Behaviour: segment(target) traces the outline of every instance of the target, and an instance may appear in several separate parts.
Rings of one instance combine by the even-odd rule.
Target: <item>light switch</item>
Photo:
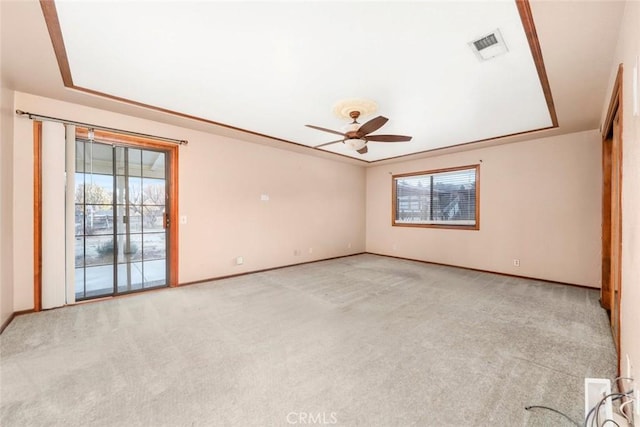
[[[181,217],[180,215],[180,224],[187,224],[187,217],[186,215],[182,215]]]

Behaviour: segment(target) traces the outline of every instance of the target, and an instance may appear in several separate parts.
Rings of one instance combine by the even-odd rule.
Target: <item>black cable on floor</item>
[[[556,409],[550,407],[539,405],[533,405],[529,406],[526,406],[525,409],[526,410],[537,408],[549,410],[561,415],[570,421],[574,424],[579,427],[581,427],[581,424],[577,422],[570,417],[566,414]]]
[[[598,427],[599,421],[599,414],[601,405],[609,398],[613,398],[612,402],[621,398],[628,395],[628,393],[611,393],[611,394],[604,396],[595,406],[591,408],[586,417],[584,422],[583,427],[588,427],[588,421],[592,414],[594,414],[591,424],[592,427],[595,421],[596,427]]]

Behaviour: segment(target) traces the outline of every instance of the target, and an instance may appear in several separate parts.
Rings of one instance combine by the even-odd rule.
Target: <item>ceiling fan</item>
[[[362,125],[356,121],[360,115],[360,111],[352,111],[348,114],[354,121],[350,123],[347,132],[341,132],[312,125],[305,125],[308,127],[322,131],[335,134],[342,136],[342,138],[337,140],[318,145],[313,148],[317,148],[341,142],[362,155],[368,152],[366,143],[370,141],[379,142],[407,142],[411,140],[412,136],[394,135],[369,135],[383,126],[389,120],[382,116],[375,117]]]

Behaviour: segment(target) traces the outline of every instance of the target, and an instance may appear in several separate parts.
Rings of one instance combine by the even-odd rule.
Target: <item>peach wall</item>
[[[36,113],[146,133],[189,140],[189,144],[180,148],[180,191],[179,214],[186,217],[188,223],[180,225],[180,266],[179,279],[181,283],[362,252],[364,248],[365,170],[360,166],[320,158],[155,122],[17,92],[16,108]],[[32,121],[17,116],[14,120],[15,178],[15,232],[22,237],[14,245],[16,281],[13,310],[29,309],[33,306],[32,263]],[[244,257],[244,265],[235,265],[237,256]],[[269,201],[261,201],[261,195],[268,195]]]
[[[13,312],[13,259],[12,246],[13,242],[12,211],[12,199],[13,193],[12,189],[13,125],[13,112],[14,92],[5,88],[3,84],[0,90],[0,326],[10,317]]]
[[[366,248],[370,252],[465,267],[596,287],[600,286],[601,196],[601,153],[598,132],[594,130],[565,135],[374,167],[367,169]],[[391,175],[467,165],[480,163],[480,231],[399,227],[391,227]],[[520,259],[520,268],[513,265],[513,259]]]
[[[621,339],[622,375],[640,378],[640,333],[638,329],[640,322],[640,116],[633,116],[633,106],[632,75],[640,50],[640,2],[627,1],[621,25],[617,48],[611,70],[611,76],[608,94],[603,107],[603,118],[606,113],[619,63],[623,63],[623,117],[622,121],[623,131],[623,168],[622,197],[623,213],[622,236],[622,270]],[[627,372],[627,354],[634,368],[632,372]],[[637,380],[636,387],[640,384]]]
[[[12,262],[13,258],[12,249],[13,238],[12,225],[12,176],[13,164],[12,160],[13,154],[13,114],[14,92],[8,88],[4,71],[4,67],[0,67],[0,325],[4,324],[13,313],[13,291]],[[0,5],[0,28],[2,25],[3,7]],[[5,37],[0,37],[0,44],[4,45]],[[0,46],[2,52],[4,46]]]

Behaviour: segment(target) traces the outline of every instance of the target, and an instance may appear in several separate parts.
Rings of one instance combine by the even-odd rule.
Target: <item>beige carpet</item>
[[[369,255],[359,255],[191,286],[155,292],[17,317],[0,338],[1,426],[57,425],[62,426],[276,426],[320,424],[346,426],[561,426],[570,424],[553,412],[525,412],[524,405],[550,405],[579,420],[583,412],[583,377],[614,377],[616,358],[605,312],[598,305],[598,291]]]

